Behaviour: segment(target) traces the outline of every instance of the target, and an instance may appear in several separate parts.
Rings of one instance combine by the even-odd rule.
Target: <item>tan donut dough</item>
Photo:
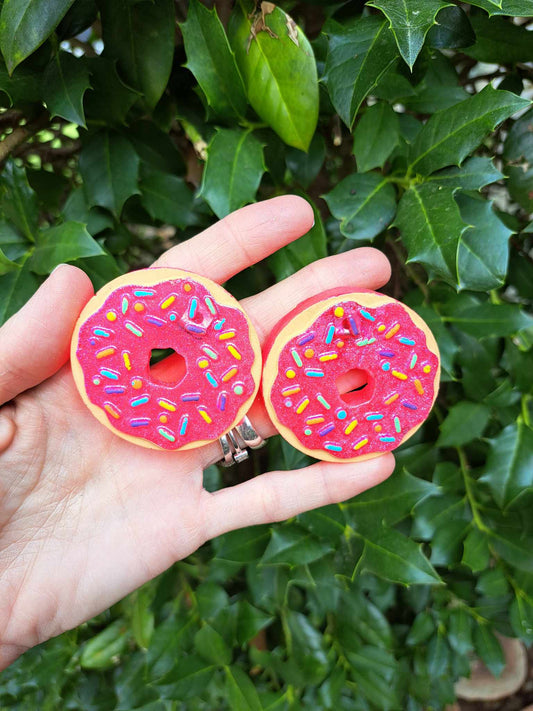
[[[306,447],[289,428],[280,421],[272,404],[270,394],[278,374],[278,364],[281,353],[288,342],[297,335],[305,333],[318,317],[330,308],[336,306],[339,302],[354,301],[363,308],[375,308],[388,304],[400,304],[412,321],[425,335],[427,349],[437,357],[438,363],[433,381],[433,396],[431,406],[434,404],[438,391],[440,379],[440,359],[438,345],[429,327],[418,314],[407,306],[388,296],[373,291],[351,291],[341,288],[328,291],[325,295],[314,297],[305,301],[278,323],[279,331],[275,328],[271,337],[264,350],[264,358],[262,388],[263,397],[268,414],[280,434],[295,448],[317,459],[333,462],[359,462],[379,456],[384,452],[372,452],[348,458],[340,458],[323,450]],[[406,432],[394,447],[398,447],[415,433],[423,423],[424,420]],[[374,374],[376,378],[381,377],[381,373]]]
[[[211,443],[237,425],[247,413],[255,398],[260,384],[262,361],[261,348],[257,334],[247,315],[243,310],[238,301],[222,287],[208,278],[185,270],[169,268],[149,268],[131,272],[114,279],[99,290],[84,307],[76,323],[71,342],[71,368],[75,383],[85,404],[97,420],[114,433],[124,439],[140,446],[161,451],[183,451],[203,446]],[[110,422],[104,410],[90,401],[86,390],[84,373],[77,356],[80,329],[90,316],[102,308],[107,298],[118,288],[126,286],[141,289],[158,285],[164,281],[183,279],[203,285],[220,305],[238,309],[245,317],[248,324],[248,338],[255,357],[251,369],[251,375],[255,384],[253,393],[243,400],[231,425],[213,438],[196,440],[180,447],[169,450],[143,438],[120,431]]]

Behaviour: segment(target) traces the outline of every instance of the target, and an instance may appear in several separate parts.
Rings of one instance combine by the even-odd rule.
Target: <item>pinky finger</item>
[[[238,528],[284,520],[311,509],[346,500],[380,483],[390,475],[394,468],[394,458],[390,453],[359,463],[340,463],[320,462],[299,470],[269,472],[247,482],[206,495],[206,538],[208,539]]]

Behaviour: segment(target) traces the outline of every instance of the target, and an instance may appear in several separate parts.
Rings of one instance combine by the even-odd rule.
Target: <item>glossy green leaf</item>
[[[5,253],[2,248],[3,246],[4,240],[12,239],[12,232],[8,225],[4,223],[0,223],[0,276],[7,274],[9,272],[20,268],[20,265],[10,259]]]
[[[504,179],[504,175],[495,167],[492,158],[478,156],[474,156],[464,161],[460,167],[455,166],[437,171],[426,179],[430,182],[436,182],[440,185],[449,187],[452,189],[461,189],[470,191],[479,190],[483,187],[498,180]]]
[[[289,609],[286,613],[286,630],[290,636],[290,642],[294,659],[303,674],[303,680],[308,683],[315,684],[323,680],[328,670],[328,664],[323,636],[311,623],[304,614]]]
[[[185,165],[182,157],[170,135],[157,126],[153,121],[141,120],[129,125],[127,133],[128,140],[132,143],[142,162],[159,171],[176,175],[181,175],[185,173]]]
[[[352,127],[360,105],[385,72],[397,58],[397,49],[393,35],[387,26],[387,22],[375,16],[369,16],[336,28],[329,33],[328,52],[325,69],[325,81],[335,110],[348,127]]]
[[[489,14],[489,16],[500,15],[527,17],[531,16],[531,6],[529,0],[501,0],[501,2],[497,2],[496,0],[471,0],[471,4],[486,10]]]
[[[474,626],[473,637],[475,651],[480,658],[493,675],[497,677],[501,674],[505,666],[505,660],[503,651],[498,640],[487,624],[479,623]]]
[[[260,700],[255,687],[251,679],[240,667],[234,666],[225,667],[226,679],[227,680],[226,687],[227,699],[232,710],[239,711],[262,711],[263,707]]]
[[[456,520],[466,518],[467,513],[464,498],[454,494],[448,493],[438,493],[423,500],[416,505],[413,513],[414,521],[412,531],[412,536],[418,539],[430,541],[434,538],[437,531]]]
[[[490,552],[487,537],[485,533],[476,528],[472,528],[464,540],[464,547],[462,563],[467,566],[475,573],[487,569],[490,559]]]
[[[179,659],[173,668],[156,681],[157,685],[157,689],[163,699],[168,699],[175,703],[175,700],[183,700],[196,698],[204,692],[207,685],[212,678],[215,670],[215,666],[196,654],[188,653],[187,655]]]
[[[75,0],[4,0],[0,16],[0,47],[10,73],[21,62],[39,47],[53,31],[74,1]]]
[[[38,228],[39,211],[37,197],[34,191],[30,188],[24,168],[18,166],[12,161],[8,161],[4,167],[0,184],[0,211],[20,232],[28,241],[33,242]]]
[[[449,673],[448,666],[450,659],[450,650],[443,630],[440,629],[431,639],[427,647],[427,661],[429,674],[434,678],[445,675]]]
[[[321,134],[317,132],[314,136],[307,152],[294,148],[289,147],[286,152],[286,163],[288,168],[296,180],[306,189],[315,179],[319,173],[323,165],[326,153],[326,149],[324,140]]]
[[[384,615],[375,605],[356,589],[349,589],[342,592],[340,598],[336,616],[336,625],[335,634],[338,641],[345,651],[357,652],[363,643],[386,649],[390,648],[393,638],[393,633],[389,623]]]
[[[511,604],[509,612],[512,629],[516,636],[521,638],[527,645],[533,644],[533,600],[520,590]]]
[[[120,216],[124,203],[131,195],[139,193],[138,182],[139,158],[130,142],[118,133],[103,131],[99,131],[90,138],[80,151],[79,166],[84,185],[84,189],[90,206],[98,205],[106,208],[113,212],[116,216]]]
[[[261,630],[268,626],[274,619],[272,616],[267,614],[258,608],[252,605],[247,600],[243,600],[239,602],[237,621],[236,639],[239,645],[243,645],[258,634]]]
[[[58,116],[85,127],[85,118],[83,108],[83,97],[86,91],[90,87],[89,72],[87,66],[82,60],[67,52],[60,51],[53,58],[46,69],[43,79],[43,97],[51,116]]]
[[[396,661],[388,651],[366,646],[360,649],[358,653],[349,652],[347,656],[351,667],[351,675],[357,686],[359,694],[372,703],[374,707],[384,711],[391,711],[399,707],[399,701],[393,681],[396,670]]]
[[[167,84],[172,67],[175,29],[174,6],[172,0],[158,0],[154,2],[146,0],[132,4],[129,0],[100,0],[105,57],[117,60],[121,75],[133,88],[142,92],[147,106],[152,109],[160,99]]]
[[[490,416],[490,409],[481,403],[476,403],[464,401],[456,404],[451,407],[447,416],[440,427],[440,434],[436,444],[441,447],[456,446],[460,446],[480,437],[486,426]]]
[[[516,63],[530,61],[533,51],[533,39],[526,27],[516,25],[511,21],[502,17],[490,18],[482,14],[471,17],[471,22],[476,35],[476,43],[466,49],[465,53],[481,62],[512,65]]]
[[[461,85],[457,70],[451,61],[441,53],[437,52],[428,59],[427,70],[421,81],[417,84],[413,93],[402,100],[411,111],[418,113],[426,113],[433,114],[438,111],[443,111],[466,99],[469,95]]]
[[[388,226],[394,217],[396,209],[396,199],[394,187],[385,177],[378,173],[355,173],[345,178],[330,192],[324,197],[333,216],[340,220],[340,228],[343,235],[354,240],[371,240]]]
[[[263,146],[250,130],[218,129],[207,149],[207,159],[202,181],[201,194],[218,217],[222,218],[234,210],[249,202],[253,202],[260,182],[265,169],[263,158]]]
[[[32,271],[44,275],[49,274],[57,265],[84,257],[100,256],[104,254],[103,250],[87,231],[84,224],[76,222],[66,222],[37,233],[36,238],[35,248],[28,264]]]
[[[497,564],[497,566],[483,572],[479,577],[476,584],[476,589],[483,597],[490,598],[502,598],[509,594],[509,585],[504,572],[501,566]]]
[[[532,130],[533,124],[533,110],[529,110],[512,125],[504,144],[504,157],[507,163],[505,171],[509,178],[507,184],[511,197],[519,203],[528,212],[533,210],[533,134]]]
[[[533,431],[520,418],[516,423],[510,424],[501,431],[498,436],[490,441],[491,448],[482,480],[488,484],[495,499],[500,507],[508,507],[518,500],[521,496],[533,487]]]
[[[356,158],[358,172],[364,173],[377,167],[382,167],[399,141],[399,123],[397,115],[390,105],[384,102],[379,102],[367,109],[357,124],[353,133],[353,151]]]
[[[476,37],[468,16],[460,6],[451,5],[443,8],[439,11],[437,21],[430,29],[427,38],[428,43],[433,47],[451,49],[468,47],[475,42]]]
[[[381,10],[389,20],[391,29],[394,34],[401,55],[411,70],[422,47],[426,34],[436,21],[436,17],[440,10],[452,4],[445,3],[440,0],[372,0],[368,5]]]
[[[476,306],[464,308],[456,314],[443,317],[443,320],[456,326],[466,333],[475,337],[480,338],[490,336],[507,336],[533,326],[533,318],[522,310],[517,305],[484,303]]]
[[[304,565],[320,558],[332,550],[331,544],[321,541],[306,531],[294,525],[290,525],[283,528],[276,528],[272,530],[271,539],[261,559],[261,563],[265,564]]]
[[[104,57],[90,58],[84,60],[89,70],[92,90],[87,92],[84,96],[84,109],[87,119],[112,126],[118,126],[122,124],[133,104],[140,98],[141,94],[125,84],[119,76],[117,72],[116,60],[112,60]]]
[[[406,644],[410,646],[415,646],[425,642],[429,639],[435,630],[436,627],[434,619],[430,613],[426,611],[421,611],[415,618],[406,639]]]
[[[140,182],[141,202],[152,218],[182,228],[186,226],[190,220],[193,201],[193,194],[182,178],[153,169],[142,169]]]
[[[0,276],[0,325],[2,324],[22,307],[39,287],[41,280],[28,268],[27,257],[20,261],[20,269],[11,271],[4,275]]]
[[[247,101],[243,82],[236,65],[235,58],[215,8],[209,10],[198,0],[191,0],[188,7],[187,21],[180,25],[183,36],[187,60],[187,67],[191,70],[203,91],[209,105],[215,114],[224,118],[245,117]]]
[[[19,66],[10,75],[5,64],[0,57],[0,91],[7,95],[9,106],[17,105],[38,100],[41,96],[42,75],[33,69],[25,66]]]
[[[295,22],[282,9],[272,4],[262,8],[263,16],[259,10],[250,18],[241,7],[234,15],[231,36],[231,42],[240,72],[243,77],[249,103],[260,117],[290,146],[307,151],[316,128],[318,117],[318,82],[316,64],[312,48],[305,35]],[[266,27],[262,27],[263,17]]]
[[[208,662],[219,665],[225,665],[231,663],[232,653],[221,635],[212,627],[206,624],[197,632],[194,638],[194,646],[197,653]]]
[[[405,192],[400,201],[395,222],[402,235],[402,239],[407,249],[409,261],[418,262],[425,266],[430,277],[439,277],[454,286],[458,285],[457,256],[461,237],[467,226],[462,220],[458,206],[454,198],[454,191],[450,188],[431,183],[413,185]]]
[[[507,273],[509,254],[509,238],[512,233],[498,217],[494,211],[492,202],[481,199],[476,199],[458,192],[455,197],[459,207],[462,220],[469,226],[462,234],[457,257],[458,281],[460,288],[481,291],[489,291],[503,285]]]
[[[519,570],[529,573],[533,573],[533,536],[529,535],[525,529],[523,522],[513,513],[506,517],[493,511],[488,521],[490,528],[488,533],[491,542],[491,546],[502,559]]]
[[[462,655],[467,653],[473,649],[472,633],[473,623],[473,619],[463,607],[459,607],[450,610],[449,619],[449,641],[452,648],[457,653]]]
[[[448,109],[435,113],[424,126],[413,143],[410,158],[410,169],[414,172],[427,175],[448,165],[460,165],[464,159],[500,122],[529,105],[528,101],[509,92],[496,90],[489,85],[480,92]]]
[[[262,555],[270,538],[269,527],[265,526],[255,526],[257,527],[247,528],[227,533],[217,539],[217,546],[216,551],[217,557],[225,560],[239,562],[245,562],[254,561]]]

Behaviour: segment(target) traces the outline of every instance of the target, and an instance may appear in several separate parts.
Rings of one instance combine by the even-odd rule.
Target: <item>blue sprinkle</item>
[[[102,329],[94,329],[94,334],[99,336],[108,337],[110,336],[110,333],[105,331]]]
[[[380,436],[382,437],[379,437],[380,441],[387,442],[392,442],[396,441],[395,437],[384,436]]]
[[[330,444],[326,444],[325,447],[325,449],[332,451],[338,452],[342,451],[342,447],[338,445]]]
[[[146,321],[150,323],[160,327],[166,324],[163,320],[153,316],[146,316]]]
[[[360,313],[361,315],[368,320],[373,321],[375,321],[375,319],[371,314],[366,311],[362,309],[361,308]]]
[[[112,371],[110,371],[106,369],[101,369],[100,371],[101,375],[109,379],[116,380],[120,379],[119,378],[119,374]]]
[[[181,418],[181,424],[179,432],[179,435],[184,435],[186,431],[188,423],[188,417],[189,416],[185,415]]]
[[[175,321],[177,317],[176,314],[172,313],[169,316],[169,320],[171,321]]]
[[[344,410],[339,410],[337,413],[337,415],[338,419],[342,420],[346,418],[347,416],[347,412]]]
[[[210,372],[206,372],[206,378],[213,387],[218,387],[218,382]]]
[[[386,371],[390,370],[390,363],[386,362],[382,364],[382,368],[385,372]]]
[[[223,411],[225,410],[226,402],[227,398],[226,393],[222,392],[219,396],[217,402],[217,406],[219,410]]]
[[[219,330],[221,330],[226,320],[227,319],[223,318],[214,325],[214,329],[218,331]]]
[[[206,329],[192,324],[187,324],[185,328],[186,328],[186,330],[191,332],[193,333],[204,334],[206,333]]]
[[[384,357],[395,357],[395,353],[390,351],[380,351],[379,354],[380,355]]]
[[[154,292],[153,291],[143,290],[136,290],[135,292],[134,290],[134,295],[139,297],[148,296],[153,296],[154,294]]]
[[[121,394],[125,392],[125,387],[121,386],[117,387],[105,387],[105,392],[109,394]]]
[[[359,333],[356,323],[353,317],[349,317],[349,319],[348,319],[353,335],[358,335]]]
[[[408,345],[415,345],[415,341],[404,337],[400,337],[398,340],[402,343]]]
[[[131,406],[134,407],[141,405],[149,401],[149,396],[145,396],[138,398],[131,401]]]
[[[306,369],[305,374],[309,377],[324,377],[324,372],[318,370]]]
[[[140,419],[136,419],[130,420],[130,426],[135,427],[137,427],[146,426],[150,424],[150,419],[146,418],[138,418]]]
[[[330,324],[327,330],[327,333],[325,341],[326,344],[330,344],[332,342],[335,332],[335,326],[332,324]]]
[[[193,319],[195,315],[197,308],[198,303],[196,298],[192,298],[191,301],[189,311],[189,318]]]
[[[416,410],[418,409],[417,406],[407,401],[402,401],[402,403],[401,404],[407,408],[412,410]]]
[[[383,419],[384,415],[382,414],[373,414],[365,416],[367,417],[365,418],[370,421]]]

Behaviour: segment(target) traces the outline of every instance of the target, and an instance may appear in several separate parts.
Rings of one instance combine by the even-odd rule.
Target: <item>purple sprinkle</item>
[[[382,356],[387,357],[395,357],[395,353],[390,351],[381,351],[378,353]]]
[[[402,401],[402,403],[401,404],[407,408],[412,410],[416,410],[418,409],[416,405],[407,401]]]
[[[137,418],[139,419],[134,419],[130,420],[130,426],[135,427],[137,427],[146,426],[150,424],[150,419],[146,418]]]
[[[152,316],[146,316],[146,321],[157,326],[163,326],[165,325],[165,321],[156,317]]]
[[[204,334],[206,333],[206,329],[192,324],[187,324],[185,327],[186,330],[191,332],[193,333]]]
[[[335,427],[334,423],[329,423],[331,424],[326,425],[318,431],[319,436],[324,436],[333,430]]]
[[[96,346],[96,340],[92,339],[90,340],[90,344],[94,346],[95,344]]]
[[[315,338],[315,336],[314,332],[310,332],[309,334],[306,334],[300,338],[297,342],[298,346],[302,346],[311,341]]]
[[[183,402],[197,401],[201,398],[199,393],[190,393],[188,394],[183,394],[181,398]]]
[[[217,406],[219,410],[224,411],[225,409],[226,402],[227,398],[225,393],[221,393],[218,398],[217,402]]]
[[[356,323],[353,317],[350,316],[348,320],[352,331],[353,335],[358,335],[359,333]]]
[[[125,387],[119,386],[121,387],[107,387],[105,388],[105,392],[109,394],[121,394],[125,392]]]

